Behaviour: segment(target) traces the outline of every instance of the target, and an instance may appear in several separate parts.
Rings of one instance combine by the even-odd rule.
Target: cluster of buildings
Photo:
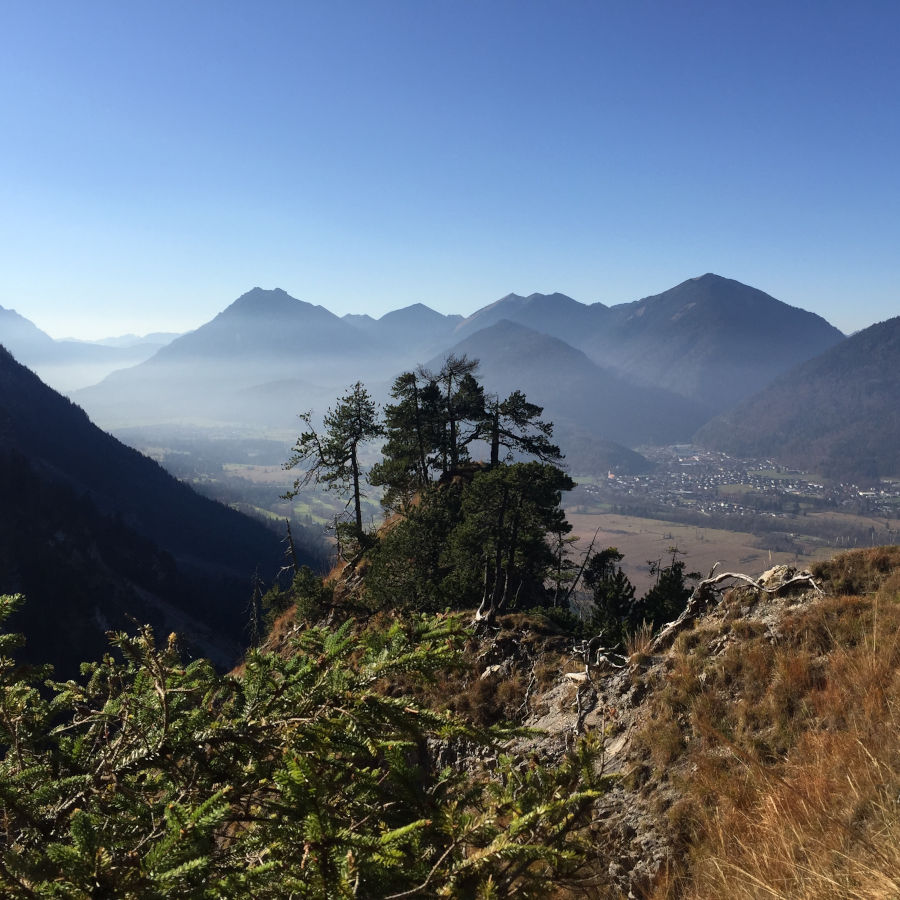
[[[639,510],[647,506],[691,510],[713,517],[739,518],[765,516],[780,518],[803,515],[809,512],[830,510],[889,519],[900,518],[900,482],[883,482],[878,488],[863,490],[856,485],[845,483],[826,484],[803,472],[786,467],[768,459],[740,459],[689,445],[680,444],[642,450],[643,454],[654,463],[653,472],[640,475],[623,475],[611,472],[605,480],[581,486],[588,497],[603,505],[616,507],[618,511]]]

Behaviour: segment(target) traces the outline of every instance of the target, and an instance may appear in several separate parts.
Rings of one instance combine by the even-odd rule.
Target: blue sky
[[[469,313],[509,292],[561,291],[584,302],[620,303],[647,296],[709,270],[751,284],[852,331],[900,312],[900,3],[623,0],[619,2],[386,0],[301,2],[9,0],[0,7],[0,305],[16,309],[54,336],[98,337],[130,331],[183,330],[203,323],[252,286],[276,287],[337,312],[381,313],[419,300],[443,312]]]

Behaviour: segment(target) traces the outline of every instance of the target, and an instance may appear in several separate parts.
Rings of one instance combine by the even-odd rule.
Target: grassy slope
[[[895,897],[900,893],[900,661],[900,547],[851,552],[815,568],[830,596],[788,607],[769,621],[746,618],[747,593],[735,590],[721,612],[681,635],[647,703],[645,725],[635,740],[646,767],[676,787],[678,799],[660,805],[680,845],[679,861],[652,893],[655,898],[865,898]]]

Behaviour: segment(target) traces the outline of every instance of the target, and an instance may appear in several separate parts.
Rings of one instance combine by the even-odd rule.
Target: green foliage
[[[583,573],[585,584],[592,589],[595,608],[590,624],[590,630],[605,637],[612,645],[622,642],[626,632],[634,630],[640,623],[636,618],[639,614],[635,604],[635,589],[618,564],[625,557],[614,546],[593,554]]]
[[[387,487],[382,501],[387,509],[407,510],[414,495],[430,483],[432,470],[436,463],[436,454],[443,445],[442,397],[436,381],[422,373],[406,372],[396,378],[391,393],[396,402],[385,407],[385,431],[387,441],[382,449],[384,459],[373,467],[370,473],[370,483]]]
[[[634,588],[619,564],[624,557],[614,546],[594,554],[585,567],[583,575],[585,584],[592,589],[595,608],[592,616],[586,627],[589,632],[600,635],[611,646],[624,643],[627,634],[635,632],[645,623],[655,630],[675,618],[683,611],[693,591],[688,581],[697,580],[702,576],[695,572],[686,573],[684,560],[677,559],[681,552],[675,547],[668,549],[672,555],[669,564],[664,566],[661,560],[649,561],[651,574],[656,576],[656,584],[642,597],[636,600]]]
[[[497,467],[477,473],[464,494],[461,510],[462,521],[452,534],[449,549],[462,590],[471,596],[480,592],[485,601],[482,606],[495,612],[501,608],[527,607],[546,604],[551,599],[545,583],[554,569],[554,555],[546,539],[548,534],[567,533],[571,529],[560,506],[562,492],[575,486],[568,475],[550,464],[531,462]]]
[[[502,401],[497,397],[493,397],[485,409],[478,433],[491,447],[490,463],[493,467],[500,463],[500,447],[507,449],[506,461],[511,461],[515,452],[533,456],[544,462],[558,461],[563,457],[560,448],[551,442],[553,424],[540,419],[543,408],[528,401],[522,391],[515,391]]]
[[[369,555],[369,567],[365,578],[366,595],[370,604],[377,609],[408,609],[436,612],[448,607],[464,607],[466,598],[460,596],[448,550],[451,535],[460,522],[460,509],[464,489],[461,483],[435,485],[421,494],[417,503],[409,508],[408,513],[385,529]]]
[[[266,623],[270,628],[276,617],[292,607],[296,607],[296,618],[301,621],[315,622],[331,607],[334,592],[332,584],[324,582],[322,577],[313,572],[308,566],[301,566],[295,575],[289,588],[285,589],[277,587],[271,589],[262,598],[262,604],[265,615]]]
[[[495,610],[549,605],[556,594],[546,586],[561,572],[556,553],[547,540],[548,533],[562,537],[572,529],[560,508],[561,492],[574,486],[569,476],[552,465],[530,462],[476,470],[471,480],[435,485],[423,492],[404,517],[387,527],[370,554],[365,583],[368,599],[375,608],[409,608],[434,611],[448,607],[457,609],[475,607],[485,599]]]
[[[9,656],[19,639],[0,634],[0,886],[4,897],[107,897],[128,898],[428,896],[538,896],[578,867],[585,851],[577,832],[602,786],[594,775],[598,748],[584,742],[557,768],[500,757],[490,771],[432,771],[424,739],[493,742],[497,739],[404,697],[386,696],[380,685],[435,679],[453,661],[466,635],[454,619],[408,618],[384,629],[354,632],[349,623],[335,631],[310,627],[295,634],[287,655],[251,651],[241,676],[218,676],[206,661],[182,662],[173,636],[159,649],[150,630],[112,636],[117,655],[84,666],[80,681],[50,682],[46,698],[35,686],[44,673],[18,668]],[[22,598],[0,598],[0,615],[7,616]]]
[[[650,561],[650,572],[658,577],[656,583],[638,603],[636,609],[637,619],[632,625],[638,624],[638,620],[650,622],[656,628],[678,617],[685,607],[693,589],[687,582],[699,580],[702,576],[699,572],[685,572],[685,562],[677,558],[681,552],[675,546],[669,549],[672,555],[671,560],[667,566],[662,566],[661,561]]]
[[[341,496],[349,496],[348,504],[353,503],[356,533],[362,534],[361,500],[364,496],[358,451],[361,444],[382,434],[383,429],[379,420],[376,406],[368,392],[359,381],[340,399],[335,407],[328,410],[323,419],[323,431],[320,435],[312,425],[312,412],[302,413],[300,418],[307,428],[298,438],[285,468],[289,470],[299,466],[305,467],[304,474],[294,481],[293,489],[284,496],[290,499],[309,483],[324,483],[328,489],[337,491]]]
[[[384,458],[372,468],[371,483],[385,486],[383,503],[387,509],[407,513],[414,495],[428,487],[435,475],[456,472],[461,464],[469,461],[469,448],[475,441],[484,441],[489,447],[491,468],[512,461],[516,453],[534,457],[543,462],[559,461],[562,457],[559,447],[551,443],[553,424],[539,419],[543,408],[529,402],[521,391],[515,391],[505,399],[487,395],[475,376],[479,361],[450,354],[438,373],[421,369],[401,374],[394,382],[391,393],[396,402],[385,407],[385,433],[388,439],[382,449]],[[501,460],[501,448],[506,451]]]

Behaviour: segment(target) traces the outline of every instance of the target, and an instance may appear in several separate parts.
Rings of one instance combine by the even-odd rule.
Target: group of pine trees
[[[438,372],[421,368],[403,373],[394,380],[390,402],[381,414],[365,387],[357,382],[324,416],[321,429],[314,428],[311,411],[300,416],[305,425],[286,467],[302,469],[288,497],[313,481],[345,494],[353,518],[338,527],[339,542],[348,559],[366,553],[365,599],[374,608],[408,608],[432,612],[444,609],[477,608],[476,621],[491,621],[501,609],[552,607],[565,611],[580,576],[593,594],[596,611],[582,627],[601,633],[614,644],[645,622],[654,627],[678,614],[690,593],[683,564],[674,552],[669,566],[656,563],[656,586],[644,597],[636,600],[634,589],[618,564],[623,558],[614,547],[595,554],[579,566],[570,558],[571,528],[560,505],[562,494],[575,486],[570,476],[560,468],[563,453],[552,441],[553,425],[541,418],[543,410],[517,390],[505,398],[487,393],[477,378],[478,361],[450,354]],[[361,508],[367,482],[382,489],[382,503],[392,520],[376,534],[365,532]],[[382,457],[365,474],[359,456],[363,444],[382,438]]]
[[[353,512],[351,521],[338,530],[342,545],[369,551],[365,593],[372,603],[384,607],[400,605],[426,611],[479,605],[487,618],[516,602],[542,606],[547,601],[545,581],[553,557],[544,536],[550,531],[570,531],[560,506],[561,493],[575,484],[556,464],[563,456],[552,440],[552,425],[540,419],[542,409],[517,391],[505,398],[487,394],[475,376],[477,361],[451,355],[437,373],[421,369],[397,376],[382,418],[366,388],[359,382],[325,414],[321,431],[312,426],[312,413],[300,416],[306,426],[286,466],[303,468],[289,497],[313,481],[344,493]],[[365,494],[359,451],[364,442],[384,437],[383,458],[368,472],[368,483],[383,488],[383,506],[398,519],[378,537],[364,532],[361,504]],[[480,464],[472,462],[473,448],[481,445],[488,460]],[[516,457],[532,457],[530,462],[515,462]]]

